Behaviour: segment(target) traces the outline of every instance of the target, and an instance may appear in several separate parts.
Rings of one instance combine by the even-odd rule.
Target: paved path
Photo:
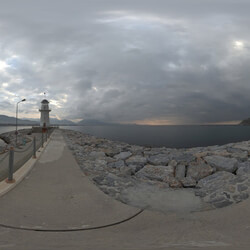
[[[10,228],[0,227],[0,249],[25,250],[43,250],[47,249],[74,250],[82,249],[87,250],[128,250],[132,250],[199,249],[233,249],[249,249],[250,243],[250,199],[240,203],[226,208],[203,212],[178,214],[172,213],[165,214],[147,211],[141,213],[132,219],[118,225],[99,229],[71,232],[52,232],[30,231]],[[84,228],[111,223],[128,217],[138,212],[138,210],[115,201],[103,194],[82,174],[72,156],[66,147],[60,131],[56,131],[45,152],[28,177],[13,190],[0,199],[0,223],[17,227],[24,227],[36,229],[61,229]]]
[[[57,130],[53,135],[52,139],[30,174],[19,186],[0,199],[1,214],[0,215],[0,224],[5,224],[10,226],[34,229],[53,230],[61,230],[96,227],[114,223],[124,220],[136,214],[139,210],[128,206],[113,199],[101,192],[82,172],[73,157],[71,153],[67,148],[60,130]]]

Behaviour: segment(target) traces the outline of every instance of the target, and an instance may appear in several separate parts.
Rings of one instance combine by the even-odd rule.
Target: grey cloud
[[[16,94],[20,97],[24,96],[29,100],[23,107],[23,113],[36,113],[43,93],[47,92],[53,110],[52,115],[70,119],[90,118],[124,122],[132,122],[136,120],[154,119],[179,120],[185,123],[201,123],[240,120],[249,116],[250,97],[249,70],[250,62],[249,58],[250,38],[248,30],[250,23],[248,11],[250,4],[246,1],[223,0],[219,1],[212,0],[168,1],[131,0],[123,1],[51,1],[17,1],[11,0],[1,2],[0,19],[0,82],[0,97],[9,96],[8,103],[0,101],[0,113],[12,112],[16,99],[10,94]],[[5,61],[11,66],[1,70],[1,61]],[[237,46],[233,43],[237,41],[243,42]],[[3,83],[9,83],[8,87],[2,87]]]

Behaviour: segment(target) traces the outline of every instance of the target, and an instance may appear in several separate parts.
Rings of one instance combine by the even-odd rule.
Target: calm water
[[[65,127],[61,126],[60,128],[70,129],[80,131],[89,134],[117,141],[121,141],[133,144],[152,146],[160,146],[180,148],[185,147],[192,147],[216,145],[220,145],[232,142],[237,142],[246,140],[250,140],[250,126],[146,126],[125,125],[121,126],[67,126]]]
[[[132,144],[152,146],[160,146],[180,148],[185,147],[210,146],[211,145],[220,145],[232,142],[237,142],[246,140],[250,140],[250,126],[146,126],[125,125],[121,126],[61,126],[60,128],[70,129],[112,140],[126,142]],[[6,132],[15,130],[15,126],[0,126],[0,134]],[[20,126],[19,129],[31,128],[27,126]]]

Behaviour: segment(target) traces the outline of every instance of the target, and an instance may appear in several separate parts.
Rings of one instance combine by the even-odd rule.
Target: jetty
[[[20,250],[47,249],[68,249],[72,250],[81,249],[93,249],[97,250],[114,249],[153,249],[249,249],[250,243],[250,199],[243,200],[242,202],[218,209],[210,209],[191,213],[183,211],[179,212],[171,211],[164,213],[127,205],[109,196],[100,190],[86,174],[82,171],[68,147],[62,130],[56,128],[50,138],[39,151],[36,159],[31,159],[18,169],[19,173],[14,176],[15,183],[7,183],[3,180],[0,186],[0,194],[3,189],[0,199],[0,249],[16,249]]]

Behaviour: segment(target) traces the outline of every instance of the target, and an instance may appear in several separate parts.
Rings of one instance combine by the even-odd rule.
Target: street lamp
[[[16,137],[16,147],[17,145],[17,137],[18,131],[17,133],[18,121],[18,104],[22,102],[26,101],[26,99],[24,99],[22,100],[18,102],[17,101],[16,108],[16,133],[15,131]]]

